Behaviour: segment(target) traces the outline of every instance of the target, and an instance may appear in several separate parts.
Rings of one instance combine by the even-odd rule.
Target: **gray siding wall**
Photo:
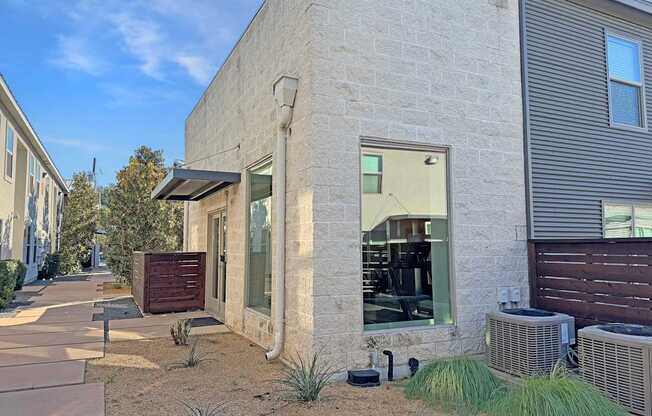
[[[523,0],[524,39],[527,85],[530,200],[530,236],[534,238],[602,238],[602,201],[652,201],[652,134],[647,131],[633,131],[609,127],[608,87],[604,37],[605,30],[620,32],[643,43],[648,125],[652,122],[652,30],[565,0]]]

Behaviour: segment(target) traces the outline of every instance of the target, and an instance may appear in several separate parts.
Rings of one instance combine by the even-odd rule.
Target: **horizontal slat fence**
[[[145,313],[154,313],[177,312],[204,308],[205,256],[204,252],[151,253],[134,252],[133,259],[132,293],[136,302]]]
[[[531,303],[533,307],[568,314],[575,317],[577,328],[600,323],[616,322],[652,325],[652,238],[639,239],[579,240],[536,240],[529,243]]]

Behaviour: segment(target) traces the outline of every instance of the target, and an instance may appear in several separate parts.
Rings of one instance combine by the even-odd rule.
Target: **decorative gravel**
[[[377,388],[355,388],[340,382],[331,384],[323,392],[321,401],[310,404],[297,402],[290,399],[277,382],[282,364],[278,362],[266,363],[263,350],[240,336],[229,333],[203,336],[198,336],[200,351],[209,354],[198,368],[169,369],[171,364],[181,361],[187,352],[187,347],[175,346],[171,339],[164,338],[149,340],[118,342],[107,344],[105,358],[87,361],[86,383],[105,382],[106,416],[185,415],[181,401],[196,404],[222,404],[222,415],[307,415],[323,416],[340,415],[366,415],[377,416],[386,415],[443,416],[420,402],[407,400],[399,383],[387,383]]]

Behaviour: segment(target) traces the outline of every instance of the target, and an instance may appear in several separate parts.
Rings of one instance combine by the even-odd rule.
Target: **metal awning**
[[[198,201],[234,183],[239,183],[241,179],[241,174],[236,172],[210,171],[173,168],[162,182],[158,184],[151,195],[152,199],[184,201]]]

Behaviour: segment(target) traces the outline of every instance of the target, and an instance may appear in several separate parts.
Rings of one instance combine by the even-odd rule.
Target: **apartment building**
[[[640,0],[579,1],[557,0],[524,0],[522,10],[523,48],[527,162],[529,237],[538,240],[563,239],[652,238],[652,133],[650,129],[652,103],[652,3]]]
[[[26,283],[35,279],[42,264],[47,253],[56,252],[59,247],[59,235],[65,196],[69,190],[56,166],[13,95],[5,80],[0,75],[0,141],[2,148],[0,163],[2,170],[0,181],[0,259],[14,258],[23,261],[27,267]]]

